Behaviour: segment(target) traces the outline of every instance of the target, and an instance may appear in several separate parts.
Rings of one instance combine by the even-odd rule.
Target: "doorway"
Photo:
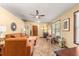
[[[34,36],[38,36],[38,26],[34,25],[32,27],[32,35]]]

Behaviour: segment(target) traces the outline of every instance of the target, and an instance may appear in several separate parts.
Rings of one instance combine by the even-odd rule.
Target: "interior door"
[[[34,36],[38,36],[38,26],[34,25],[32,27],[32,35]]]

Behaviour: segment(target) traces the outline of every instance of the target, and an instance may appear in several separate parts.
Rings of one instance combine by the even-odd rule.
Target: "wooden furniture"
[[[3,49],[1,50],[3,50],[2,55],[5,56],[31,56],[33,53],[34,46],[36,43],[37,37],[35,36],[31,36],[29,37],[24,35],[20,33],[15,33],[13,34],[7,34],[5,38],[5,44]]]
[[[36,44],[37,36],[31,36],[26,40],[30,42],[27,43],[30,44],[30,43],[35,46]]]
[[[57,51],[56,50],[56,55],[59,56],[79,56],[79,47],[73,47],[75,48],[70,48],[64,49]]]
[[[0,56],[3,56],[4,50],[4,46],[5,42],[4,38],[0,38]]]
[[[25,35],[21,33],[14,33],[12,34],[8,34],[7,33],[6,38],[10,38],[14,37],[12,38],[17,37],[25,37],[26,36],[28,38],[30,36],[26,35]]]
[[[4,45],[0,45],[0,56],[3,56],[4,50]]]
[[[5,44],[4,53],[5,56],[26,56],[27,54],[27,49],[26,45],[27,41],[26,38],[22,37],[17,37],[19,38],[9,38],[5,40]]]
[[[30,51],[31,56],[33,53],[34,47],[36,44],[37,36],[29,36],[31,37],[27,38],[27,47],[31,48]],[[28,50],[29,50],[29,49],[28,48]]]
[[[44,38],[47,38],[48,34],[47,32],[44,32],[43,35]]]

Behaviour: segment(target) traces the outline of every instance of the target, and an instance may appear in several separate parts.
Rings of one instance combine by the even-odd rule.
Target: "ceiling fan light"
[[[37,20],[39,17],[40,16],[36,16]]]

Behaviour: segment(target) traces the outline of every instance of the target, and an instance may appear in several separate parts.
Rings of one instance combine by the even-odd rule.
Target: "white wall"
[[[4,36],[5,34],[14,33],[21,33],[22,30],[24,26],[24,22],[20,19],[15,16],[5,9],[1,7],[0,8],[0,25],[6,26],[6,33],[5,31]],[[14,22],[15,22],[17,27],[16,31],[12,31],[11,28],[11,23]]]

